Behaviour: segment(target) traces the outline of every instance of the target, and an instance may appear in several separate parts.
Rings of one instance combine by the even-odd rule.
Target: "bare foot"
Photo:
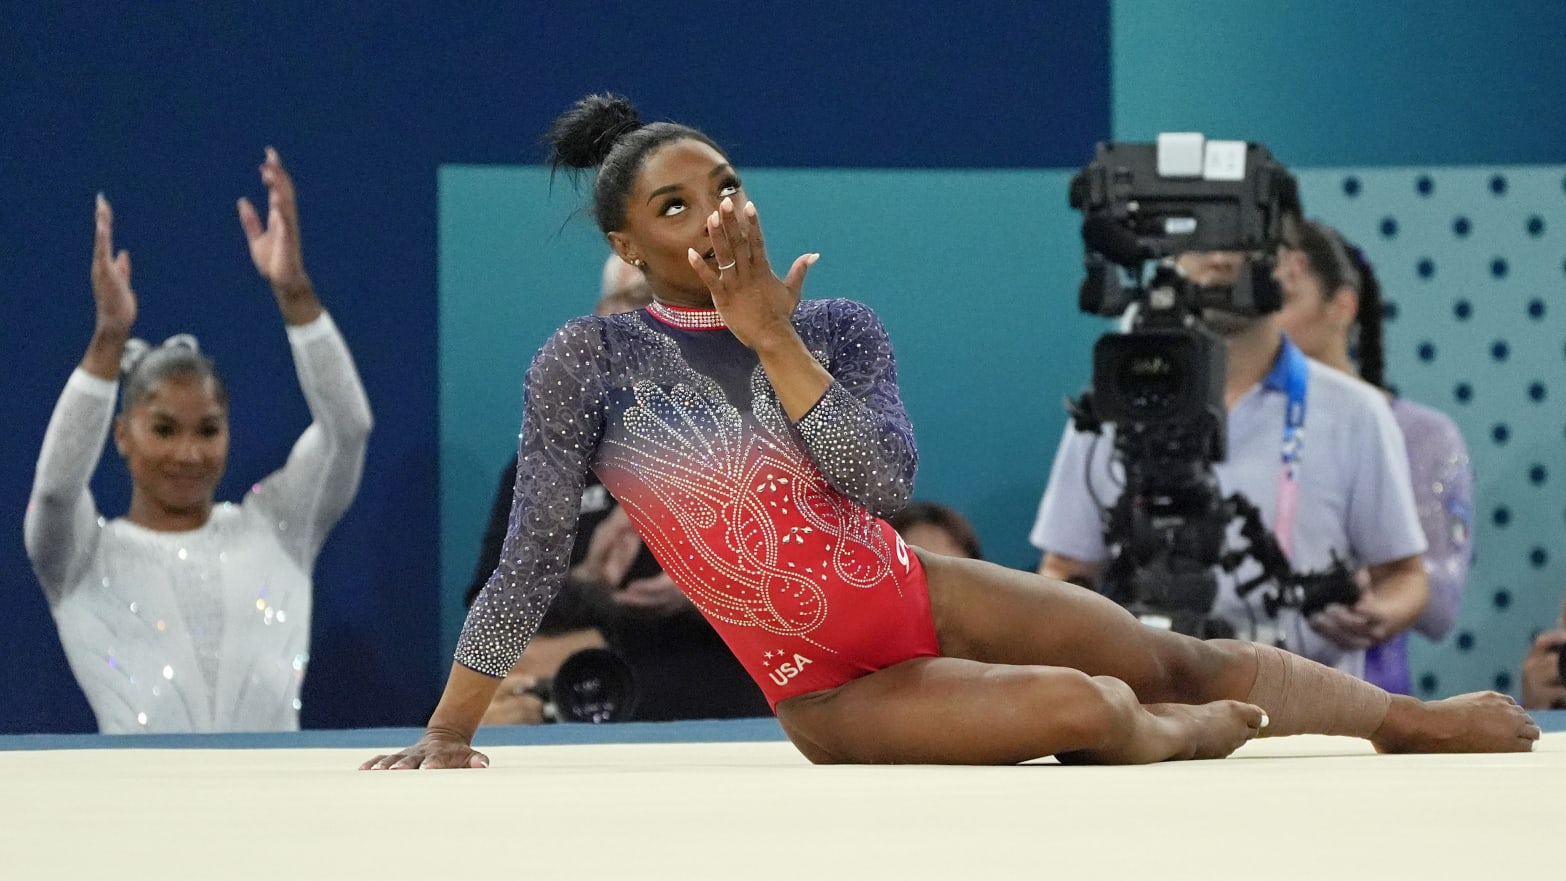
[[[1260,733],[1267,723],[1266,713],[1254,705],[1234,700],[1221,700],[1199,705],[1177,704],[1156,704],[1146,706],[1148,712],[1180,727],[1186,739],[1187,749],[1184,753],[1171,757],[1175,759],[1213,759],[1226,757]]]
[[[1407,696],[1395,697],[1381,726],[1370,739],[1377,751],[1385,753],[1461,753],[1530,751],[1540,736],[1540,728],[1510,696],[1494,692],[1476,692],[1434,702],[1422,702]]]
[[[1057,753],[1055,758],[1063,764],[1138,764],[1174,760],[1224,758],[1257,735],[1266,724],[1267,716],[1259,707],[1238,701],[1222,700],[1198,705],[1171,703],[1146,705],[1140,708],[1140,717],[1135,730],[1119,743],[1105,748]]]

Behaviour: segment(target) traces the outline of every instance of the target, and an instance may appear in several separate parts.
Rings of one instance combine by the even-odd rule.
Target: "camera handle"
[[[1241,533],[1248,546],[1225,556],[1222,566],[1231,573],[1248,556],[1261,564],[1263,571],[1255,577],[1236,585],[1236,593],[1243,599],[1269,582],[1275,586],[1263,596],[1263,607],[1269,617],[1275,617],[1281,608],[1294,607],[1307,617],[1331,604],[1353,605],[1359,599],[1360,591],[1352,573],[1336,551],[1332,550],[1332,564],[1326,569],[1313,572],[1295,572],[1276,537],[1263,523],[1259,508],[1237,492],[1225,500],[1241,521]]]

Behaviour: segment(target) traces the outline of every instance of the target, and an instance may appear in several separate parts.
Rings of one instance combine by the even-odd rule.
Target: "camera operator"
[[[1562,656],[1566,648],[1566,602],[1554,629],[1538,633],[1523,661],[1521,678],[1522,704],[1527,709],[1566,709],[1566,663]]]
[[[1259,593],[1241,597],[1235,588],[1260,574],[1261,566],[1250,558],[1232,572],[1218,574],[1218,594],[1209,615],[1230,624],[1238,637],[1276,645],[1355,675],[1364,676],[1364,649],[1411,626],[1428,600],[1429,587],[1420,557],[1426,546],[1414,506],[1403,440],[1384,397],[1371,387],[1305,357],[1282,335],[1274,313],[1251,315],[1210,307],[1203,309],[1200,322],[1222,338],[1227,355],[1223,387],[1227,432],[1227,457],[1211,468],[1224,495],[1239,493],[1256,506],[1296,572],[1329,569],[1337,559],[1369,571],[1368,591],[1355,605],[1331,604],[1308,620],[1288,605],[1269,614]],[[1096,586],[1111,552],[1104,533],[1104,513],[1116,505],[1123,488],[1125,468],[1115,460],[1114,425],[1104,425],[1099,435],[1068,426],[1057,452],[1030,541],[1044,552],[1038,572],[1054,578]],[[1172,262],[1185,281],[1199,288],[1231,287],[1248,266],[1243,252],[1182,253]],[[1235,546],[1240,532],[1231,523],[1228,543]]]

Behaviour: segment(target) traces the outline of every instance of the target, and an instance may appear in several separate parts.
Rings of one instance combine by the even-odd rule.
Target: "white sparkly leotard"
[[[217,504],[205,526],[188,532],[157,532],[121,519],[104,520],[88,488],[113,417],[117,384],[76,370],[69,379],[48,425],[25,518],[26,550],[48,600],[66,656],[103,733],[297,730],[299,726],[300,690],[309,656],[313,564],[328,532],[349,505],[359,484],[372,416],[350,353],[329,315],[287,330],[298,374],[313,421],[294,446],[285,466],[251,488],[240,504]]]

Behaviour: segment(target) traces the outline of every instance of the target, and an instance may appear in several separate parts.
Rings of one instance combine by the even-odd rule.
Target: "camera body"
[[[553,676],[539,680],[529,691],[543,702],[543,721],[598,723],[625,721],[633,716],[638,698],[634,673],[625,660],[612,650],[603,648],[585,648],[577,651],[565,658]]]
[[[1097,432],[1113,424],[1115,457],[1125,473],[1125,486],[1116,504],[1104,514],[1105,540],[1112,554],[1099,589],[1148,624],[1206,638],[1233,635],[1232,626],[1209,615],[1218,590],[1216,568],[1232,571],[1248,556],[1262,563],[1263,575],[1237,587],[1242,596],[1268,583],[1275,585],[1265,604],[1270,614],[1285,604],[1313,610],[1328,602],[1352,601],[1353,579],[1340,562],[1324,573],[1297,576],[1253,505],[1239,495],[1224,498],[1211,466],[1227,459],[1226,343],[1207,323],[1215,311],[1242,318],[1278,310],[1282,296],[1271,279],[1286,217],[1301,212],[1295,179],[1261,144],[1207,140],[1194,132],[1161,135],[1155,144],[1100,143],[1093,160],[1070,181],[1070,205],[1083,214],[1084,270],[1078,309],[1105,317],[1127,316],[1125,331],[1103,335],[1095,344],[1091,390],[1066,405],[1078,430]],[[1183,276],[1174,259],[1188,252],[1234,252],[1241,256],[1234,278],[1201,286]],[[1229,525],[1238,520],[1247,546],[1235,552],[1226,548]]]

